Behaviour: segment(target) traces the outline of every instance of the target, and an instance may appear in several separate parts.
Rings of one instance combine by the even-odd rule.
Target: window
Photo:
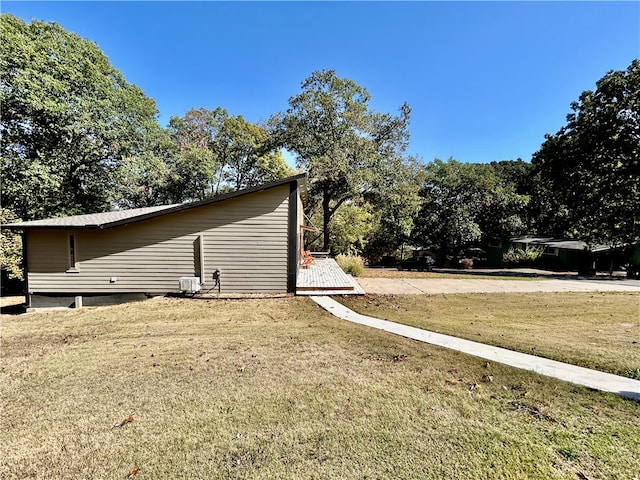
[[[549,246],[545,246],[544,251],[543,253],[546,255],[558,256],[559,252],[559,249],[554,247]]]
[[[68,262],[69,268],[66,272],[77,272],[78,270],[76,264],[76,252],[77,254],[76,245],[76,240],[74,234],[70,234],[68,238],[69,238],[69,245],[68,243],[69,249],[68,251],[69,255],[69,260]]]

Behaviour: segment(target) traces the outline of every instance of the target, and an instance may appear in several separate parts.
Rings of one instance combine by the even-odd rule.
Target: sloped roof
[[[578,239],[561,239],[549,237],[534,237],[526,236],[524,237],[512,238],[511,242],[523,243],[533,245],[543,245],[558,248],[582,250],[588,246],[586,242]]]
[[[14,223],[2,225],[3,228],[14,229],[41,229],[84,228],[102,229],[110,228],[189,209],[216,203],[272,188],[289,184],[294,182],[304,188],[306,184],[306,174],[301,174],[266,184],[230,193],[219,195],[199,201],[181,204],[175,204],[108,212],[70,216]]]
[[[524,237],[510,238],[511,243],[519,243],[565,249],[570,250],[584,250],[586,249],[593,252],[611,250],[612,247],[604,245],[594,245],[590,247],[588,243],[582,240],[576,239],[567,239],[548,237],[540,237],[526,236]]]
[[[100,228],[103,226],[114,222],[130,220],[140,216],[145,216],[151,213],[162,212],[160,211],[170,209],[180,204],[166,205],[117,211],[53,218],[8,224],[2,226],[9,228],[65,228],[69,227],[92,228]]]

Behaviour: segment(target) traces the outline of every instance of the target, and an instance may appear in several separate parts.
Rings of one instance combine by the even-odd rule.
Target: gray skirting
[[[143,293],[125,293],[115,294],[85,293],[81,294],[73,293],[38,293],[36,294],[31,294],[29,308],[50,308],[61,307],[72,308],[76,307],[76,296],[81,296],[82,306],[86,307],[93,306],[101,306],[112,305],[135,301],[142,301],[149,297]]]

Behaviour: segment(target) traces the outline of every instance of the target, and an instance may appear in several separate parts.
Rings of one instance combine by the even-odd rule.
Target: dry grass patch
[[[21,296],[6,296],[0,297],[0,307],[9,307],[24,304],[25,300],[25,296],[23,295]]]
[[[360,478],[427,479],[456,478],[543,478],[574,479],[578,473],[589,478],[629,478],[640,475],[640,441],[636,425],[639,404],[618,397],[574,386],[355,325],[331,317],[308,299],[287,298],[266,300],[214,301],[163,299],[113,307],[0,317],[2,336],[0,477],[4,479],[31,478],[85,478],[122,479],[134,471],[139,479],[307,478],[314,479]]]
[[[615,293],[521,293],[434,295],[370,295],[360,298],[344,298],[339,301],[357,312],[433,331],[587,367],[635,378],[640,374],[640,297],[635,293]]]

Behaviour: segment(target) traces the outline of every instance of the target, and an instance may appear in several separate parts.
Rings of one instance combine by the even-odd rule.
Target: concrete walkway
[[[526,354],[446,335],[439,334],[416,328],[359,314],[349,309],[327,296],[310,296],[312,300],[336,317],[352,322],[371,327],[434,345],[452,349],[481,358],[519,368],[572,383],[603,391],[615,393],[628,398],[640,401],[640,381]]]
[[[605,281],[575,280],[545,279],[541,280],[502,280],[465,278],[461,279],[454,279],[396,278],[371,278],[361,277],[357,280],[367,294],[434,294],[477,293],[530,292],[584,292],[601,291],[640,292],[640,286],[632,281],[609,282]]]

